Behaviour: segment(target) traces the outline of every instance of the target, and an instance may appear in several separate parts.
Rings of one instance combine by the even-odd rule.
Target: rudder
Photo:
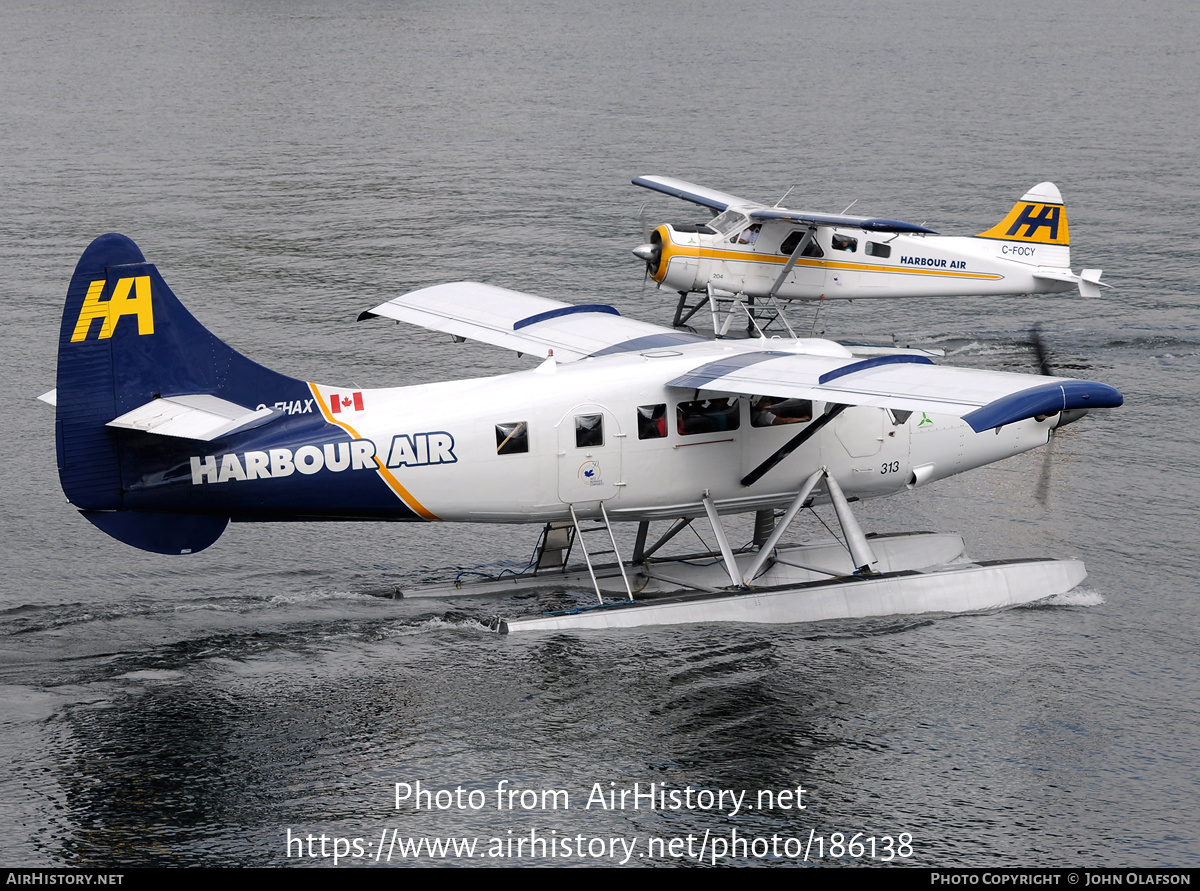
[[[1068,247],[1069,243],[1068,223],[1061,195],[1057,187],[1052,182],[1043,182],[1030,189],[1013,207],[1001,222],[984,232],[976,237]]]
[[[57,374],[56,448],[60,480],[67,498],[101,528],[134,545],[127,537],[113,532],[113,523],[99,521],[87,512],[122,510],[125,487],[138,468],[122,466],[121,435],[108,422],[158,397],[209,394],[251,409],[269,393],[272,401],[310,396],[307,384],[264,368],[232,349],[205,328],[187,311],[131,239],[115,233],[96,238],[80,257],[69,286],[60,329]],[[214,520],[205,524],[179,520],[177,536],[163,529],[175,515],[126,512],[119,524],[121,530],[135,530],[142,516],[147,535],[164,545],[145,549],[176,553],[206,547],[219,533]],[[196,547],[187,547],[188,538],[195,539]]]

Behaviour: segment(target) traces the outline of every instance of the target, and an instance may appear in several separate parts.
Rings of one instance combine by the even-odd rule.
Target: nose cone
[[[648,276],[657,282],[661,283],[665,275],[665,265],[662,261],[663,257],[664,240],[666,236],[667,227],[663,225],[656,228],[649,235],[649,242],[639,246],[631,252],[645,264]]]

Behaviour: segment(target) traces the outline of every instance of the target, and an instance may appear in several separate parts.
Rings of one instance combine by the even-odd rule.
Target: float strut
[[[708,489],[703,491],[702,502],[708,515],[709,520],[717,539],[733,587],[745,587],[733,553],[714,505],[710,497]]]
[[[802,508],[805,502],[826,472],[824,468],[816,471],[808,478],[766,542],[761,547],[755,560],[745,574],[745,579],[748,584],[756,577],[772,554],[776,546]]]
[[[839,521],[842,527],[857,574],[866,574],[872,572],[870,567],[879,561],[870,547],[862,530],[854,518],[848,502],[840,487],[827,468],[822,468],[825,478],[826,486],[834,506]]]

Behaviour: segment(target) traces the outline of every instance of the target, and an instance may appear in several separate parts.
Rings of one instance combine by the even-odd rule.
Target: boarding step
[[[628,600],[633,601],[633,596],[626,571],[618,551],[614,533],[604,503],[600,501],[599,506],[601,518],[587,525],[582,525],[573,505],[569,505],[571,520],[570,524],[548,524],[545,537],[550,537],[551,532],[558,533],[563,525],[569,525],[568,535],[569,543],[564,552],[560,551],[558,557],[564,570],[572,547],[576,542],[580,545],[599,604],[603,604],[604,600],[596,575],[592,557],[607,554],[614,555],[623,581]],[[598,531],[605,532],[610,549],[594,549],[590,552],[583,533],[593,533]],[[554,540],[561,541],[561,535]]]

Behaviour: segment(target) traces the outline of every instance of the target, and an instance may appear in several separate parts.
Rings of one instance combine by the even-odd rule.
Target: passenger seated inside
[[[657,404],[637,407],[638,436],[640,440],[663,438],[667,437],[666,411],[667,404]]]
[[[831,240],[831,248],[834,250],[850,252],[855,252],[857,248],[857,239],[842,235],[834,234]]]
[[[751,401],[751,411],[752,427],[763,427],[811,421],[812,416],[812,402],[808,400],[790,399],[780,397],[762,396]]]
[[[761,224],[756,223],[748,227],[741,232],[737,239],[737,243],[745,245],[754,245],[761,230]]]
[[[677,407],[677,430],[682,435],[692,435],[738,429],[740,425],[740,407],[737,398],[722,397],[681,403]]]
[[[779,253],[790,256],[807,233],[803,230],[797,230],[788,235],[779,247]],[[801,256],[812,258],[821,258],[825,255],[814,238],[808,241]]]

